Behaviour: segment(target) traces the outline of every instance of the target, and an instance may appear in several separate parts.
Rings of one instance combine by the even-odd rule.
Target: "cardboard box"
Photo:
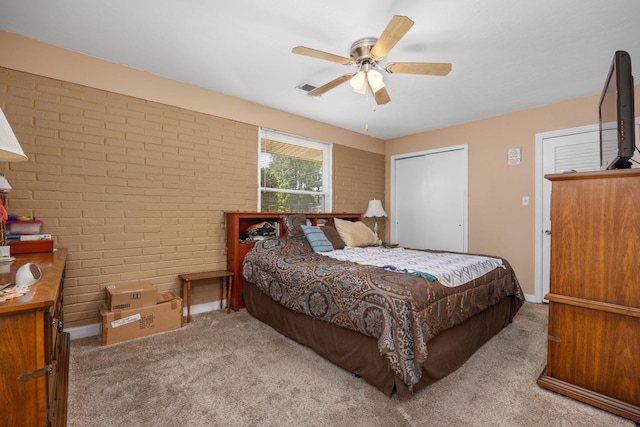
[[[150,306],[115,311],[111,311],[102,303],[101,308],[102,327],[101,332],[102,345],[107,345],[181,328],[183,320],[182,311],[182,300],[174,294],[160,294],[158,298],[159,302]]]
[[[111,311],[149,306],[156,304],[157,300],[157,290],[153,284],[146,282],[131,284],[123,284],[109,285],[105,287],[106,301],[106,308]]]

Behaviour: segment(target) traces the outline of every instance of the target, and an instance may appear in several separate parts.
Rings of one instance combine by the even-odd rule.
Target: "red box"
[[[20,254],[30,253],[47,252],[53,252],[54,246],[53,240],[43,240],[21,241],[9,241],[10,253],[11,255]]]

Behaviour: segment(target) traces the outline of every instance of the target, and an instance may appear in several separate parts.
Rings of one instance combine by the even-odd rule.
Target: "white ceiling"
[[[0,29],[218,92],[385,140],[599,93],[615,50],[627,50],[640,70],[640,1],[636,0],[377,0],[273,0],[120,0],[98,1],[76,0],[0,0]],[[373,98],[356,94],[347,82],[317,99],[295,89],[304,82],[318,87],[343,74],[354,72],[355,68],[290,53],[293,47],[301,45],[348,57],[351,44],[361,37],[378,37],[393,15],[406,15],[416,23],[382,62],[452,62],[453,70],[447,77],[389,74],[383,76],[392,101],[373,110]]]

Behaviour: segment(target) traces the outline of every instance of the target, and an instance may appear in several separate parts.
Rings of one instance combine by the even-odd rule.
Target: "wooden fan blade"
[[[385,70],[390,73],[417,74],[423,75],[446,76],[451,70],[453,66],[449,63],[409,63],[404,62],[400,63],[391,63],[386,66]]]
[[[386,87],[383,87],[379,89],[374,93],[374,97],[377,105],[382,105],[387,103],[391,100],[386,89]]]
[[[382,60],[387,54],[415,23],[412,20],[405,16],[401,16],[395,15],[391,20],[373,47],[370,54],[376,62]]]
[[[309,92],[308,95],[317,97],[336,87],[345,82],[349,80],[355,74],[346,74],[335,79],[326,84],[315,89]]]
[[[352,59],[333,54],[310,48],[302,46],[297,46],[292,49],[292,53],[307,56],[314,58],[325,60],[338,63],[345,65],[354,65],[355,63]]]

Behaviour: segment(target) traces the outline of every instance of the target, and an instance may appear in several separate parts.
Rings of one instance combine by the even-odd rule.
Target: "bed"
[[[363,264],[340,257],[362,248],[361,252],[396,253],[404,248],[386,248],[370,241],[357,247],[348,234],[340,233],[346,242],[345,246],[335,249],[337,245],[326,233],[331,228],[305,226],[303,214],[292,218],[282,215],[287,236],[259,240],[245,258],[243,266],[244,288],[244,302],[249,313],[281,333],[312,349],[325,358],[368,382],[389,396],[407,397],[458,369],[477,349],[508,325],[524,302],[524,297],[512,268],[504,258],[486,257],[499,267],[475,272],[472,280],[462,283],[465,273],[457,277],[459,284],[444,274],[436,275],[399,268],[396,261],[393,265]],[[332,244],[332,248],[319,251],[317,242],[310,236],[321,231]],[[453,254],[436,251],[420,251],[427,255],[460,257],[465,254]],[[482,260],[485,256],[471,255]]]

